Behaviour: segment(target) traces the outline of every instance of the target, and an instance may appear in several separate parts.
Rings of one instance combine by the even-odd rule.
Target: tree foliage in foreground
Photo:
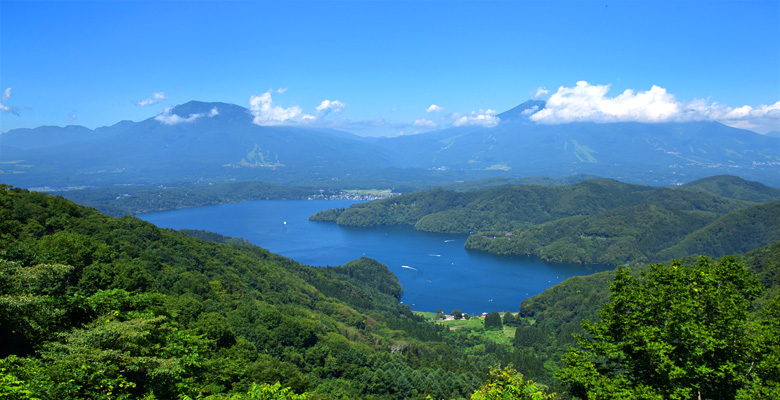
[[[669,266],[653,265],[638,277],[632,275],[629,269],[619,268],[610,287],[610,300],[600,314],[602,319],[598,323],[583,322],[587,336],[579,335],[579,349],[570,348],[563,359],[567,365],[558,376],[570,386],[570,394],[585,399],[689,399],[780,398],[780,361],[777,335],[780,318],[780,298],[775,298],[759,316],[750,313],[752,303],[764,290],[757,278],[731,257],[724,257],[717,265],[702,257],[694,267],[688,268],[675,261]]]
[[[200,399],[261,398],[265,392],[290,396],[297,392],[313,399],[440,399],[465,398],[482,384],[489,369],[511,362],[527,375],[538,379],[539,365],[521,362],[533,356],[427,322],[398,301],[403,292],[398,280],[384,265],[364,257],[338,267],[309,267],[231,238],[200,232],[188,232],[209,241],[158,228],[134,217],[111,218],[58,197],[0,185],[0,398],[81,399]],[[267,386],[280,383],[278,390]]]
[[[523,375],[512,369],[506,368],[504,369],[495,369],[490,371],[487,381],[482,387],[474,392],[471,397],[472,400],[550,400],[556,397],[555,393],[549,394],[545,393],[545,386],[537,384],[529,380],[524,380]]]
[[[307,400],[306,394],[295,394],[289,387],[283,388],[279,381],[274,384],[259,384],[253,383],[250,389],[246,394],[238,393],[227,396],[208,396],[202,400]],[[193,400],[190,396],[181,395],[178,400]]]

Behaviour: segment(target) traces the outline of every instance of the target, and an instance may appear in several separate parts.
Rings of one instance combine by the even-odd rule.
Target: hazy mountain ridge
[[[443,165],[452,168],[494,168],[502,166],[514,169],[527,168],[554,168],[562,166],[589,171],[600,171],[596,167],[616,169],[648,168],[667,169],[687,166],[702,167],[752,166],[754,162],[780,162],[779,142],[775,139],[712,122],[667,123],[653,124],[631,123],[579,123],[551,125],[505,122],[494,128],[473,128],[466,130],[459,128],[411,137],[406,140],[413,144],[419,142],[431,145],[425,136],[432,135],[440,142],[435,159],[420,154],[416,159],[429,161],[430,166]]]
[[[259,175],[270,175],[276,167],[308,174],[329,173],[338,174],[357,165],[389,166],[381,151],[368,141],[356,139],[349,133],[334,134],[330,131],[288,126],[259,126],[252,123],[252,115],[244,107],[223,103],[189,102],[159,116],[136,123],[119,134],[86,143],[71,142],[45,148],[7,152],[3,149],[3,161],[22,159],[28,167],[19,168],[5,167],[3,172],[11,183],[25,178],[29,173],[39,176],[34,184],[41,185],[67,174],[72,182],[98,184],[113,183],[129,183],[139,179],[148,182],[164,182],[180,180],[195,181],[205,177],[227,180],[231,178],[250,179]],[[161,121],[180,121],[169,124]],[[5,134],[17,135],[13,130]]]
[[[136,123],[128,120],[123,120],[111,126],[101,127],[92,130],[83,126],[77,125],[69,125],[64,127],[52,126],[45,126],[29,129],[16,129],[0,134],[0,145],[7,146],[25,150],[56,146],[70,143],[85,142],[94,140],[98,140],[118,134],[131,127]]]
[[[127,121],[92,131],[83,127],[43,127],[30,130],[13,130],[0,135],[1,171],[5,182],[27,187],[60,184],[65,181],[73,185],[103,185],[120,183],[188,181],[264,180],[280,184],[288,174],[309,182],[332,179],[349,180],[360,176],[381,174],[386,169],[452,170],[471,171],[479,177],[495,176],[516,177],[544,175],[554,177],[588,174],[647,184],[664,185],[684,182],[716,173],[728,173],[780,187],[780,139],[711,122],[659,123],[573,123],[557,125],[536,124],[528,119],[529,111],[544,108],[544,102],[530,101],[498,115],[501,120],[495,127],[461,126],[414,135],[375,139],[361,138],[346,132],[302,126],[261,126],[254,124],[251,110],[233,104],[192,101],[175,107],[155,117],[134,123]]]

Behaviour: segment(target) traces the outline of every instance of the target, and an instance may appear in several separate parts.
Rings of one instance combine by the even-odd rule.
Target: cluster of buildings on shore
[[[444,319],[440,319],[440,321],[453,321],[456,319],[454,315],[444,315]],[[482,314],[478,315],[471,315],[470,318],[483,318],[483,319],[490,313],[484,312]],[[504,314],[505,313],[499,313],[499,315],[503,318]],[[465,317],[468,314],[462,314],[465,316],[462,319],[466,319]]]
[[[325,194],[321,192],[321,194],[309,196],[307,200],[342,200],[365,201],[377,200],[397,196],[401,194],[393,192],[385,193],[360,193],[340,192],[337,194]]]

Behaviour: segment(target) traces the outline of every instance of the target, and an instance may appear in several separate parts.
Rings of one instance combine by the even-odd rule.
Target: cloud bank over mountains
[[[322,120],[330,114],[341,112],[347,105],[339,100],[334,100],[324,99],[315,109],[317,115],[305,114],[300,106],[295,105],[286,108],[274,104],[271,94],[271,89],[261,95],[251,95],[249,103],[249,108],[250,112],[253,116],[253,123],[262,126],[312,124],[318,120]],[[277,89],[276,93],[282,94],[289,89],[284,87],[283,89]]]
[[[643,122],[648,123],[698,121],[718,121],[731,126],[746,129],[753,129],[764,132],[780,127],[780,101],[772,105],[762,105],[755,108],[747,105],[735,108],[699,99],[686,103],[678,101],[675,96],[662,87],[654,85],[649,90],[636,92],[629,89],[614,97],[608,97],[610,85],[592,85],[585,81],[578,81],[575,87],[561,87],[547,99],[546,108],[529,116],[532,121],[545,124],[558,124],[576,122],[596,122],[600,123],[621,122]]]
[[[493,127],[499,124],[500,119],[496,116],[497,112],[491,109],[484,110],[480,109],[479,111],[472,111],[470,115],[460,115],[456,113],[453,114],[454,119],[453,126],[457,127],[462,126],[476,126]]]
[[[534,98],[547,98],[545,108],[534,107],[524,110],[522,116],[533,122],[541,124],[562,124],[580,122],[608,123],[625,122],[657,123],[664,122],[717,121],[733,127],[752,130],[762,133],[780,129],[780,101],[770,105],[732,107],[699,99],[688,102],[681,102],[664,88],[656,85],[645,91],[626,90],[614,96],[610,96],[611,85],[591,84],[585,81],[578,81],[574,87],[561,86],[554,92],[540,87],[530,95]],[[271,89],[260,95],[252,95],[249,100],[249,108],[254,124],[264,126],[287,125],[300,125],[358,131],[386,126],[396,129],[413,129],[416,133],[451,127],[475,126],[489,128],[497,126],[501,121],[494,109],[480,109],[467,114],[452,112],[444,113],[445,107],[433,104],[423,110],[427,115],[440,114],[437,118],[416,118],[413,123],[388,122],[381,118],[368,121],[355,121],[343,116],[337,117],[347,106],[343,101],[324,99],[316,106],[311,114],[305,113],[302,107],[295,105],[284,107],[275,103],[271,93],[282,94],[288,91],[287,87],[275,90]],[[173,114],[168,107],[163,113],[155,117],[157,121],[169,125],[192,122],[202,117],[212,117],[219,112],[215,109],[207,114],[192,114],[187,117]],[[151,98],[136,102],[142,107],[168,99],[164,92],[155,92]],[[2,93],[3,101],[9,100],[10,88]],[[8,107],[1,104],[2,109],[8,111]]]
[[[272,96],[270,91],[258,96],[254,95],[250,97],[249,105],[249,109],[253,117],[253,123],[263,126],[268,126],[290,124],[301,123],[305,121],[314,119],[314,116],[303,113],[302,109],[298,106],[294,106],[286,108],[273,104]]]

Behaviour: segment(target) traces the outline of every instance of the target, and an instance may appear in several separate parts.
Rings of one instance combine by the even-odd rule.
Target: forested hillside
[[[419,192],[373,202],[355,205],[326,219],[315,213],[313,220],[333,220],[339,224],[353,226],[410,225],[419,230],[435,232],[462,233],[500,229],[520,229],[570,216],[589,215],[626,206],[653,204],[681,210],[702,210],[716,215],[746,207],[753,203],[718,196],[706,193],[629,184],[607,179],[596,179],[565,186],[520,185],[479,191],[456,192],[441,189]]]
[[[736,176],[724,175],[720,175],[699,179],[682,185],[679,187],[689,190],[693,190],[706,192],[729,198],[744,200],[760,203],[780,200],[780,189],[764,185],[758,182],[748,181]]]
[[[582,322],[587,320],[594,322],[601,319],[601,311],[610,299],[610,287],[615,275],[615,271],[608,271],[581,277],[572,277],[534,297],[525,300],[520,307],[519,315],[525,318],[516,332],[514,345],[531,349],[549,365],[560,362],[565,348],[576,345],[577,339],[571,335],[582,333]],[[765,290],[760,292],[752,310],[758,314],[773,298],[776,303],[780,292],[780,240],[770,245],[756,249],[735,260],[741,264],[751,273]],[[702,263],[697,256],[689,256],[682,259],[681,265],[692,266]],[[648,271],[648,266],[641,266],[633,271],[634,277]],[[713,266],[716,262],[706,263]],[[662,296],[659,291],[655,296]]]
[[[777,219],[777,203],[758,204],[752,200],[774,199],[775,189],[733,177],[717,177],[690,184],[693,189],[679,188],[657,188],[623,183],[607,179],[591,180],[565,186],[518,185],[485,190],[458,192],[440,189],[413,193],[379,201],[355,205],[343,210],[326,210],[311,216],[312,220],[330,221],[349,226],[408,225],[425,232],[471,233],[465,248],[500,254],[529,254],[551,261],[617,265],[628,263],[635,265],[694,254],[717,256],[744,252],[780,239],[780,226]]]
[[[0,393],[17,398],[68,399],[93,398],[243,398],[243,393],[281,390],[270,385],[277,383],[311,399],[338,399],[466,398],[489,379],[479,393],[505,392],[519,377],[508,372],[489,371],[499,366],[513,365],[527,378],[539,380],[567,398],[566,388],[554,377],[565,349],[575,343],[570,334],[581,332],[582,319],[595,319],[607,300],[612,271],[570,279],[521,304],[519,318],[504,317],[504,323],[516,330],[513,345],[495,343],[477,330],[450,331],[414,315],[408,307],[398,304],[403,290],[387,267],[371,259],[359,259],[338,267],[318,268],[305,266],[237,239],[200,231],[180,232],[160,229],[133,217],[112,218],[58,197],[2,186],[0,201]],[[778,293],[779,242],[749,253],[742,260],[769,291],[755,303],[757,312]]]
[[[763,204],[732,212],[721,217],[704,227],[688,235],[681,241],[658,254],[657,259],[664,259],[679,258],[689,254],[708,254],[714,256],[743,253],[772,242],[780,240],[780,201]]]
[[[628,263],[634,265],[683,257],[690,254],[701,254],[717,257],[729,254],[739,254],[780,239],[780,202],[752,206],[720,216],[698,210],[677,210],[655,205],[624,207],[588,216],[567,217],[528,229],[514,232],[509,237],[503,232],[487,232],[470,236],[466,243],[466,248],[487,251],[498,254],[533,254],[545,260],[616,265]]]
[[[414,315],[407,306],[400,305],[401,287],[386,266],[369,259],[359,259],[340,267],[320,268],[305,266],[238,240],[200,232],[186,232],[209,241],[158,228],[133,217],[112,218],[59,197],[3,186],[0,193],[0,371],[3,377],[0,392],[25,398],[62,399],[103,398],[219,398],[252,390],[253,384],[279,383],[311,398],[362,398],[391,399],[432,397],[437,399],[466,397],[481,385],[491,368],[512,363],[526,375],[550,378],[534,355],[463,333],[447,331]]]

